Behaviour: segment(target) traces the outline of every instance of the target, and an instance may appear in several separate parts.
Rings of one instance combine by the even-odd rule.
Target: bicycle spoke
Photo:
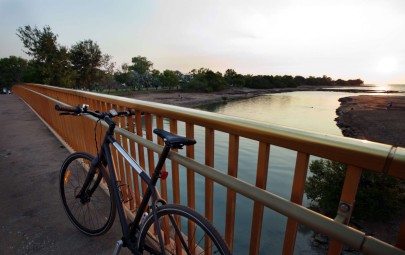
[[[78,197],[88,174],[87,170],[89,169],[93,158],[90,155],[82,153],[75,153],[70,156],[62,168],[60,182],[63,202],[67,213],[73,224],[80,230],[86,234],[91,235],[98,235],[107,231],[111,226],[115,217],[115,201],[110,194],[106,195],[104,191],[111,193],[110,185],[107,180],[105,185],[108,189],[102,189],[100,185],[95,186],[97,178],[102,172],[99,168],[95,170],[95,175],[86,190]],[[89,194],[90,188],[94,190],[93,194]],[[103,176],[104,180],[109,177]]]

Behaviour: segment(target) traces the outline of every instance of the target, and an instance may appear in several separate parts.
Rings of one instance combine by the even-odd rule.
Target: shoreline
[[[136,93],[126,96],[127,97],[135,99],[153,102],[174,105],[184,107],[192,108],[209,104],[226,102],[234,100],[245,99],[251,98],[266,94],[270,94],[287,92],[300,91],[300,89],[292,88],[268,89],[259,89],[237,88],[233,88],[217,92],[206,93],[200,92],[181,92],[176,90],[168,91],[160,92],[162,91],[152,91],[152,90],[148,92]]]
[[[405,147],[405,96],[394,95],[390,96],[374,95],[360,95],[341,98],[339,100],[341,103],[340,107],[336,110],[338,116],[335,120],[339,128],[341,129],[344,136],[367,140],[396,146]],[[392,107],[386,107],[391,103]]]
[[[133,93],[124,97],[153,102],[173,105],[192,108],[215,103],[219,103],[242,99],[247,99],[267,94],[272,94],[289,92],[304,91],[348,92],[355,93],[382,93],[380,91],[365,89],[363,87],[359,87],[359,89],[347,88],[340,86],[341,87],[325,86],[302,86],[294,88],[283,88],[261,89],[239,88],[232,88],[221,91],[208,93],[198,92],[182,92],[175,90],[158,91],[152,90],[139,93]],[[387,91],[385,92],[390,94],[394,93],[398,93],[398,91]]]
[[[405,120],[405,96],[401,95],[395,95],[396,91],[386,91],[387,95],[364,95],[345,97],[338,99],[341,103],[340,107],[336,110],[337,117],[335,120],[337,125],[341,130],[343,136],[349,137],[398,146],[405,147],[405,121],[398,120]],[[147,101],[192,108],[215,103],[225,103],[234,100],[247,99],[263,95],[288,92],[305,91],[320,91],[362,93],[370,93],[371,90],[365,90],[361,87],[358,89],[346,88],[342,87],[336,88],[329,86],[319,87],[305,86],[294,88],[259,89],[239,88],[234,88],[212,93],[168,91],[152,91],[131,94],[126,97]],[[391,102],[393,106],[387,111],[387,105]],[[376,93],[381,93],[381,91],[372,91]]]

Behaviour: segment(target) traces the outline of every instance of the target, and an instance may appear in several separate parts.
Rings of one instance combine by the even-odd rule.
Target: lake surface
[[[339,98],[351,95],[350,93],[338,92],[315,92],[309,91],[307,92],[294,92],[266,95],[261,96],[244,100],[232,101],[225,104],[214,104],[199,108],[201,109],[222,114],[244,118],[253,120],[306,130],[336,135],[341,135],[340,129],[336,125],[334,121],[336,117],[335,111],[340,106]]]
[[[305,130],[334,135],[342,136],[341,132],[334,120],[337,116],[335,112],[340,105],[338,99],[343,97],[370,94],[370,93],[325,92],[321,91],[303,91],[298,92],[293,92],[265,95],[244,100],[233,101],[226,103],[220,103],[203,106],[198,108],[207,111],[233,116],[274,124]],[[393,90],[400,91],[403,96],[405,93],[405,85],[397,85],[375,86],[371,86],[363,89],[380,91]],[[399,95],[397,94],[375,93],[374,95]],[[359,89],[359,87],[343,87],[346,89]]]

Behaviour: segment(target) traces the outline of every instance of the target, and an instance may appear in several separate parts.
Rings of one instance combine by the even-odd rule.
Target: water
[[[341,132],[334,120],[336,116],[335,110],[340,106],[339,98],[348,96],[364,94],[366,93],[328,92],[313,92],[295,92],[265,95],[249,99],[209,105],[199,108],[199,109],[243,118],[331,135],[342,136]],[[271,145],[267,184],[266,190],[290,200],[295,163],[297,152]],[[261,254],[281,254],[287,218],[269,209],[264,210],[261,244]],[[249,199],[237,194],[234,248],[234,254],[248,254],[250,240],[251,222],[253,202]],[[255,186],[256,178],[257,153],[259,142],[241,137],[239,144],[238,178]],[[224,235],[226,212],[226,189],[220,185],[214,184],[214,226]],[[222,172],[227,173],[229,135],[215,130],[215,156],[214,167]],[[295,254],[314,254],[309,241],[313,231],[301,226],[296,240]],[[195,138],[198,142],[195,146],[195,160],[204,163],[205,152],[204,148],[205,132],[203,127],[195,126]],[[204,214],[204,178],[196,174],[195,179],[197,211]],[[181,199],[182,204],[187,204],[186,179],[186,169],[180,167]],[[405,96],[405,85],[397,86],[391,87],[387,86],[385,90],[401,90]],[[178,130],[180,135],[185,135],[185,123],[179,123]],[[382,87],[374,86],[365,88],[381,91]],[[167,180],[170,195],[171,180],[170,176]],[[169,130],[169,122],[165,121],[165,129]],[[308,205],[308,201],[304,200],[304,206]],[[168,161],[168,169],[170,169],[170,161]],[[185,154],[184,150],[179,152]],[[170,198],[168,202],[172,202]]]
[[[311,131],[336,135],[342,134],[334,122],[336,116],[335,111],[339,106],[338,99],[350,94],[342,92],[294,92],[266,95],[239,101],[232,101],[225,104],[214,104],[199,108],[205,110],[222,114],[244,118],[253,120]]]
[[[340,104],[339,98],[370,93],[325,92],[309,91],[307,92],[295,92],[265,95],[249,99],[208,105],[199,108],[199,109],[226,115],[234,116],[299,129],[336,136],[342,136],[340,129],[335,125],[336,111]],[[290,198],[296,153],[287,149],[271,145],[269,170],[266,190],[288,199]],[[261,245],[261,254],[281,254],[287,218],[265,208]],[[235,254],[246,254],[249,248],[249,241],[244,234],[250,232],[252,222],[244,222],[251,219],[253,202],[239,195],[237,199],[236,222],[241,223],[235,225]],[[258,143],[247,139],[241,139],[240,144],[238,167],[240,168],[237,177],[254,185],[256,176],[255,171]],[[309,242],[312,232],[304,227],[301,227],[298,234],[295,251],[296,254],[313,254],[314,252]],[[218,137],[221,141],[216,145],[222,148],[216,151],[216,157],[223,161],[216,161],[215,167],[219,169],[226,168],[226,158],[227,152],[225,148],[227,144],[226,135]],[[391,90],[398,90],[405,96],[405,85],[391,85],[389,86],[371,86],[363,88],[383,92],[378,94],[385,95],[384,91]],[[217,219],[214,225],[222,229],[223,221]],[[226,209],[221,206],[215,210],[216,215]],[[308,205],[308,201],[304,199],[304,205]],[[226,192],[223,188],[218,193]],[[221,202],[226,200],[221,197]]]
[[[335,112],[341,103],[337,100],[343,97],[368,94],[370,93],[325,92],[319,91],[294,92],[265,95],[253,98],[225,103],[220,103],[203,106],[198,108],[207,111],[259,121],[305,130],[332,135],[342,136],[340,129],[336,125],[334,119],[337,117]],[[375,86],[371,85],[363,88],[369,90],[384,91],[391,90],[400,91],[402,95],[405,95],[405,85],[397,85]],[[364,87],[344,87],[344,89],[359,89]],[[393,94],[377,93],[374,95],[399,95]]]
[[[239,117],[274,124],[332,135],[341,136],[341,131],[335,124],[336,110],[341,103],[337,99],[353,94],[342,92],[292,92],[276,94],[265,95],[249,99],[229,102],[225,104],[214,104],[202,107],[200,109],[227,115]],[[267,190],[286,199],[290,199],[296,156],[296,152],[275,146],[271,146],[267,185]],[[261,243],[262,254],[281,254],[287,218],[269,209],[265,209]],[[246,254],[249,248],[249,240],[242,234],[250,232],[251,222],[244,222],[251,219],[253,202],[239,195],[237,201],[237,210],[236,221],[244,224],[237,224],[235,228],[235,254]],[[239,168],[238,178],[255,185],[257,156],[258,143],[247,139],[241,139],[240,143]],[[312,232],[304,229],[298,234],[296,252],[299,254],[312,253],[309,241]],[[223,164],[216,164],[216,168],[221,168]],[[305,199],[304,204],[308,204]]]

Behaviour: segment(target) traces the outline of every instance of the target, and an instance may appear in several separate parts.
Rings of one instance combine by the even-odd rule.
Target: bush
[[[394,217],[403,210],[405,203],[405,193],[404,182],[392,177],[383,174],[367,171],[363,171],[359,186],[353,213],[354,218],[366,220],[386,220]],[[310,165],[310,170],[313,175],[308,178],[305,189],[305,193],[319,211],[330,217],[336,216],[337,208],[339,203],[346,171],[347,167],[344,164],[328,160],[315,160]]]

